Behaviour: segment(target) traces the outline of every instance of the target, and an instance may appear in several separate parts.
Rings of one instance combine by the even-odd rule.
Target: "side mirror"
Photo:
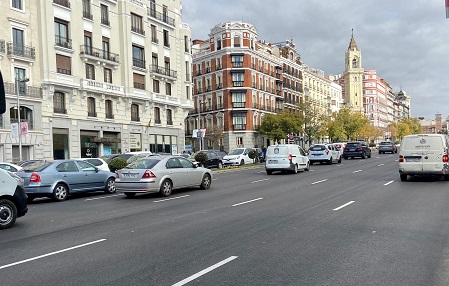
[[[97,172],[98,173],[100,169],[96,167],[95,168],[95,172]]]

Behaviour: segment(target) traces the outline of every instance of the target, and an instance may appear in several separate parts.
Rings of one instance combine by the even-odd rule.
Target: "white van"
[[[399,172],[401,181],[406,181],[408,175],[432,175],[443,176],[445,180],[449,180],[448,143],[447,135],[437,134],[416,134],[406,136],[402,139],[399,155]]]
[[[296,174],[300,170],[310,171],[310,163],[309,158],[306,154],[304,150],[299,146],[294,144],[283,144],[281,145],[274,145],[268,146],[266,153],[266,157],[265,166],[266,172],[269,176],[274,171],[290,171]]]

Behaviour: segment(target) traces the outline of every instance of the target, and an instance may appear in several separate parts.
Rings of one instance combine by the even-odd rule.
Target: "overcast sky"
[[[362,64],[365,69],[376,69],[379,76],[383,78],[398,92],[401,87],[411,98],[411,116],[423,116],[427,119],[434,119],[436,113],[441,113],[445,119],[449,114],[449,20],[445,16],[445,0],[378,0],[372,1],[348,0],[182,0],[183,10],[182,21],[190,25],[192,29],[192,39],[207,39],[211,29],[217,24],[232,21],[241,21],[253,24],[259,33],[259,40],[274,43],[292,39],[296,45],[303,62],[313,68],[323,70],[326,75],[343,73],[345,56],[353,28],[356,42],[362,54]]]

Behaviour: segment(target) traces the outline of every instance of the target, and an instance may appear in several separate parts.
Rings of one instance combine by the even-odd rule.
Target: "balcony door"
[[[19,29],[14,28],[12,29],[13,43],[13,50],[15,55],[24,56],[24,31]]]

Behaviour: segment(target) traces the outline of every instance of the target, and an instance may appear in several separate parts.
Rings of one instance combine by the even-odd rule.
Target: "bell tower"
[[[364,70],[362,66],[362,61],[361,52],[356,43],[352,32],[350,41],[349,46],[347,50],[345,58],[344,85],[345,94],[344,97],[344,102],[346,106],[351,107],[354,111],[364,113],[363,104],[363,78]]]

